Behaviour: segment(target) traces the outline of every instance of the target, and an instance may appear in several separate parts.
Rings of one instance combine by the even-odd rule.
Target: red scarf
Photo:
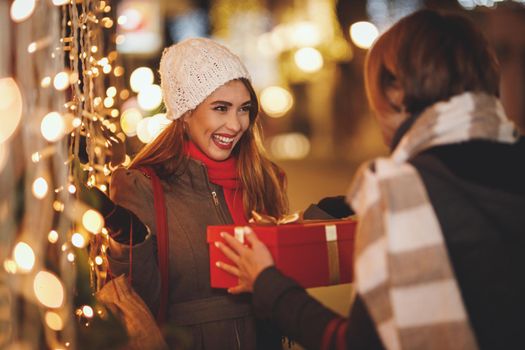
[[[211,182],[222,187],[225,199],[229,210],[235,225],[247,225],[248,222],[244,214],[242,186],[237,173],[237,161],[236,157],[231,156],[227,159],[223,161],[216,161],[210,158],[201,151],[194,143],[189,141],[186,148],[190,157],[201,162],[206,166],[210,182]]]

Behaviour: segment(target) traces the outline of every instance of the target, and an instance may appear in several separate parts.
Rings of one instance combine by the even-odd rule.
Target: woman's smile
[[[233,80],[223,85],[216,90],[194,110],[184,117],[188,127],[188,134],[192,142],[205,154],[210,158],[217,161],[222,161],[229,158],[232,151],[250,125],[251,98],[249,92],[242,82],[238,80]]]

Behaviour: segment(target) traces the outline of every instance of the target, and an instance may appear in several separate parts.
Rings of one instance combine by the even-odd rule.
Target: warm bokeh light
[[[150,134],[149,130],[148,125],[152,118],[148,117],[149,118],[145,118],[140,121],[139,122],[137,126],[137,136],[140,141],[146,144],[150,142],[154,139],[153,135]]]
[[[76,128],[77,127],[81,126],[82,122],[80,118],[76,117],[75,117],[72,122],[72,126]]]
[[[364,21],[360,21],[355,23],[350,26],[350,36],[354,44],[359,48],[366,49],[370,48],[379,35],[379,31],[375,25],[369,22]]]
[[[62,319],[58,313],[51,311],[47,311],[45,314],[45,321],[48,327],[53,330],[55,331],[59,331],[63,329],[64,324]]]
[[[94,312],[93,310],[90,306],[86,305],[85,304],[82,308],[82,312],[84,316],[88,318],[92,318],[94,316]]]
[[[49,187],[47,181],[42,177],[38,177],[40,178],[35,179],[32,185],[32,191],[35,197],[39,199],[41,199],[45,197],[48,191]]]
[[[143,15],[137,9],[132,7],[127,7],[122,13],[117,22],[127,31],[132,31],[138,28],[143,22]]]
[[[137,128],[138,124],[143,118],[141,113],[138,109],[134,108],[126,109],[122,114],[120,121],[121,127],[123,132],[128,136],[135,136],[137,133]]]
[[[133,91],[138,93],[142,89],[153,84],[154,80],[154,76],[153,72],[150,68],[146,67],[139,67],[133,71],[130,77],[130,86]]]
[[[76,193],[76,188],[74,184],[69,184],[67,188],[68,192],[72,194]]]
[[[57,6],[65,5],[70,3],[71,0],[52,0],[53,4]]]
[[[61,202],[57,200],[55,200],[52,205],[54,210],[58,212],[62,212],[64,209],[65,208],[64,203]]]
[[[100,256],[96,256],[95,259],[95,264],[98,265],[102,265],[103,263],[103,258]]]
[[[11,259],[6,259],[4,262],[4,269],[7,273],[14,274],[17,272],[17,265],[15,261]]]
[[[117,22],[118,24],[123,26],[124,25],[125,25],[127,21],[127,17],[123,15],[122,15],[117,18]]]
[[[300,133],[287,133],[289,134],[284,134],[273,137],[270,143],[272,153],[276,158],[281,159],[302,159],[306,157],[309,153],[310,149],[310,142],[306,136]]]
[[[101,230],[104,225],[104,219],[101,214],[97,211],[92,209],[89,209],[83,214],[82,219],[82,223],[86,230],[94,234],[98,234]]]
[[[113,71],[113,75],[114,73],[115,77],[119,77],[123,75],[124,73],[124,68],[121,66],[116,66]]]
[[[27,48],[28,53],[33,53],[35,52],[37,48],[37,43],[35,42],[33,42],[29,44]]]
[[[75,257],[74,253],[70,252],[69,252],[66,257],[69,262],[73,262],[75,261]]]
[[[42,79],[40,84],[42,88],[46,88],[50,86],[51,82],[51,77],[47,76]]]
[[[117,93],[117,89],[113,86],[111,86],[107,88],[106,93],[107,96],[110,97],[114,98],[115,97]]]
[[[288,90],[278,86],[272,86],[266,88],[261,92],[260,97],[261,106],[265,113],[271,117],[277,118],[285,115],[292,107],[294,102],[293,97]]]
[[[48,235],[48,241],[53,244],[57,242],[59,237],[58,234],[58,232],[54,230],[51,230]]]
[[[170,120],[166,118],[166,114],[164,113],[160,113],[155,115],[151,118],[147,124],[148,131],[150,135],[154,138],[155,138],[161,133],[164,128],[168,126],[171,122]]]
[[[0,122],[1,126],[0,131],[0,144],[10,138],[17,128],[20,122],[22,114],[22,96],[18,86],[14,79],[10,77],[0,79]]]
[[[39,302],[46,307],[51,308],[58,308],[62,306],[64,299],[64,289],[62,283],[58,277],[52,273],[45,271],[41,271],[36,274],[34,279],[33,286],[34,292]]]
[[[323,67],[324,62],[323,58],[321,54],[317,49],[310,47],[305,47],[298,50],[294,55],[294,60],[297,66],[302,70],[306,72],[311,73],[315,72],[319,70]]]
[[[321,33],[319,29],[315,23],[307,21],[302,21],[304,22],[299,22],[294,25],[291,30],[291,38],[294,45],[299,47],[314,46],[318,46],[321,42]]]
[[[155,84],[153,84],[142,88],[139,92],[137,97],[137,101],[139,105],[142,109],[146,111],[150,111],[155,109],[159,107],[162,102],[162,90],[160,86]]]
[[[114,105],[114,99],[111,97],[106,97],[103,102],[104,106],[104,107],[109,109],[110,108]]]
[[[63,71],[56,74],[53,80],[53,85],[56,90],[62,91],[69,87],[70,83],[70,78],[68,73],[64,71]]]
[[[15,246],[13,250],[13,257],[14,261],[17,265],[17,270],[24,272],[28,272],[32,270],[34,266],[35,262],[35,255],[33,249],[27,243],[23,242],[18,242]]]
[[[86,241],[84,237],[81,233],[75,232],[71,237],[71,242],[73,245],[74,246],[78,248],[84,248],[86,244]]]
[[[33,13],[35,9],[36,0],[15,0],[11,6],[10,12],[12,20],[16,22],[21,22],[30,17]]]
[[[41,123],[41,132],[44,138],[49,141],[53,142],[57,141],[63,137],[66,129],[65,123],[62,116],[57,112],[50,112],[44,117]]]
[[[272,40],[271,33],[266,32],[260,35],[257,39],[257,48],[259,52],[263,55],[267,57],[275,57],[278,55],[278,51],[274,46],[272,42]]]

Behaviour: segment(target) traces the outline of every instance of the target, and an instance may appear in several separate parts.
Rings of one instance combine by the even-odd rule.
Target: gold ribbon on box
[[[252,209],[252,218],[248,221],[253,224],[266,226],[281,225],[295,223],[303,223],[303,215],[302,211],[298,211],[291,214],[281,216],[280,219],[269,215],[261,214]]]
[[[334,223],[325,224],[325,237],[327,244],[327,250],[329,274],[329,280],[330,284],[340,284],[340,272],[337,227]],[[252,224],[265,226],[282,225],[294,223],[297,224],[313,222],[321,222],[318,220],[304,220],[302,211],[297,212],[277,218],[269,215],[261,214],[255,211],[252,211],[252,218],[248,221]],[[236,236],[238,235],[236,231]]]

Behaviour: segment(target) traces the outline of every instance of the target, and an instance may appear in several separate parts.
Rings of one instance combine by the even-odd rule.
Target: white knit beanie
[[[219,87],[232,80],[240,78],[251,80],[249,73],[239,58],[225,47],[210,39],[202,38],[190,38],[164,49],[160,63],[161,86],[164,100],[167,110],[167,119],[176,120],[186,112],[195,108]]]

